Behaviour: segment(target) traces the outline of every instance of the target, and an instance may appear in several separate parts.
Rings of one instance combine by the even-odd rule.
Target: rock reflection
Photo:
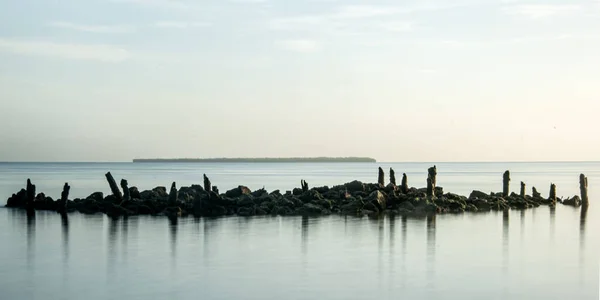
[[[36,217],[35,212],[27,212],[27,256],[28,268],[32,268],[34,264],[35,254],[35,237]]]

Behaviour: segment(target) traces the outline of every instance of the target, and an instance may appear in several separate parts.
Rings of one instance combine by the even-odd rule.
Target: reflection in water
[[[550,240],[551,244],[554,244],[555,223],[556,208],[555,206],[551,206],[549,207],[550,215],[550,229],[549,227],[550,233]]]
[[[27,212],[27,258],[28,268],[32,269],[34,265],[35,241],[35,235],[36,217],[35,212]]]
[[[522,209],[520,213],[520,224],[521,234],[521,238],[522,240],[524,235],[525,221],[525,209]]]
[[[503,213],[503,268],[506,273],[508,267],[508,263],[509,235],[509,210],[504,210]]]
[[[63,248],[63,262],[66,266],[69,254],[68,250],[69,240],[69,221],[68,217],[66,213],[61,213],[62,234]]]
[[[582,252],[584,248],[585,236],[585,227],[587,215],[588,207],[584,206],[581,207],[580,220],[580,230],[579,234],[580,244],[580,249]]]
[[[307,253],[307,249],[308,231],[309,221],[308,216],[302,216],[301,227],[301,246],[302,254],[305,256]]]
[[[406,259],[407,251],[407,217],[403,215],[401,218],[401,222],[402,242],[402,259],[401,278],[402,278],[401,282],[401,286],[404,288],[406,285],[406,267],[407,263]]]
[[[178,218],[174,217],[176,218],[169,218],[170,239],[171,243],[171,252],[172,258],[176,258],[176,250],[178,222]]]
[[[428,215],[426,219],[427,229],[427,254],[426,258],[427,262],[427,274],[430,284],[432,284],[436,281],[433,279],[435,272],[435,265],[436,235],[436,215]]]
[[[115,274],[115,263],[116,257],[115,253],[116,249],[116,243],[118,231],[118,225],[119,219],[115,217],[108,217],[108,248],[107,253],[108,251],[107,258],[107,276],[109,283]]]

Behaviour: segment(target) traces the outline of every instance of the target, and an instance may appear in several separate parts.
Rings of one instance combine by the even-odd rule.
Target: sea
[[[4,204],[7,198],[25,187],[27,178],[49,197],[58,198],[65,182],[71,186],[70,198],[85,197],[96,191],[110,192],[105,176],[108,171],[119,181],[123,178],[141,190],[162,186],[202,184],[205,173],[221,192],[242,185],[250,188],[285,191],[300,187],[300,180],[306,180],[310,187],[341,184],[355,180],[377,182],[378,166],[384,169],[387,178],[392,167],[398,181],[406,172],[409,186],[426,187],[427,169],[436,164],[438,185],[446,191],[468,196],[471,190],[502,191],[502,173],[509,169],[511,173],[511,191],[518,193],[521,180],[526,184],[529,195],[533,186],[546,197],[552,183],[556,184],[558,198],[579,195],[579,173],[588,176],[590,205],[587,210],[562,205],[504,212],[448,214],[420,218],[385,216],[377,218],[332,215],[320,217],[273,216],[202,218],[187,217],[173,220],[163,217],[141,216],[113,219],[101,214],[91,215],[72,213],[65,218],[56,213],[39,211],[32,217],[18,209],[0,208],[0,299],[356,299],[599,299],[600,287],[600,162],[404,163],[166,163],[0,163],[0,201]]]

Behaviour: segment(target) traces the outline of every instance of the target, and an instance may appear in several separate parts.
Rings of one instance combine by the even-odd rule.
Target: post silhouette
[[[396,186],[396,182],[395,173],[393,169],[391,167],[390,169],[390,183],[395,186]]]
[[[402,181],[402,185],[401,187],[402,193],[407,194],[409,189],[407,181],[407,176],[404,172],[403,174]]]
[[[526,187],[525,183],[521,181],[520,197],[524,199],[526,198]]]
[[[116,200],[118,203],[122,202],[123,198],[121,192],[118,187],[111,173],[109,172],[105,174],[105,175],[110,187],[112,193],[116,199]]]
[[[378,169],[378,182],[379,186],[385,186],[384,177],[384,172],[382,168],[380,166]]]
[[[589,206],[588,191],[588,183],[587,178],[584,174],[580,174],[580,189],[582,202],[582,206],[587,208]]]
[[[510,177],[510,173],[508,170],[504,172],[503,177],[503,196],[506,197],[509,195],[509,187]]]

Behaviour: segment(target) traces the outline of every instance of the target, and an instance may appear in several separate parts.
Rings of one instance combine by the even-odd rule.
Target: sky
[[[409,162],[414,161],[600,161],[600,83],[600,1],[440,0],[351,1],[335,0],[88,0],[84,1],[0,0],[0,161],[129,161],[135,158],[285,157],[308,156],[369,156],[381,161]]]

